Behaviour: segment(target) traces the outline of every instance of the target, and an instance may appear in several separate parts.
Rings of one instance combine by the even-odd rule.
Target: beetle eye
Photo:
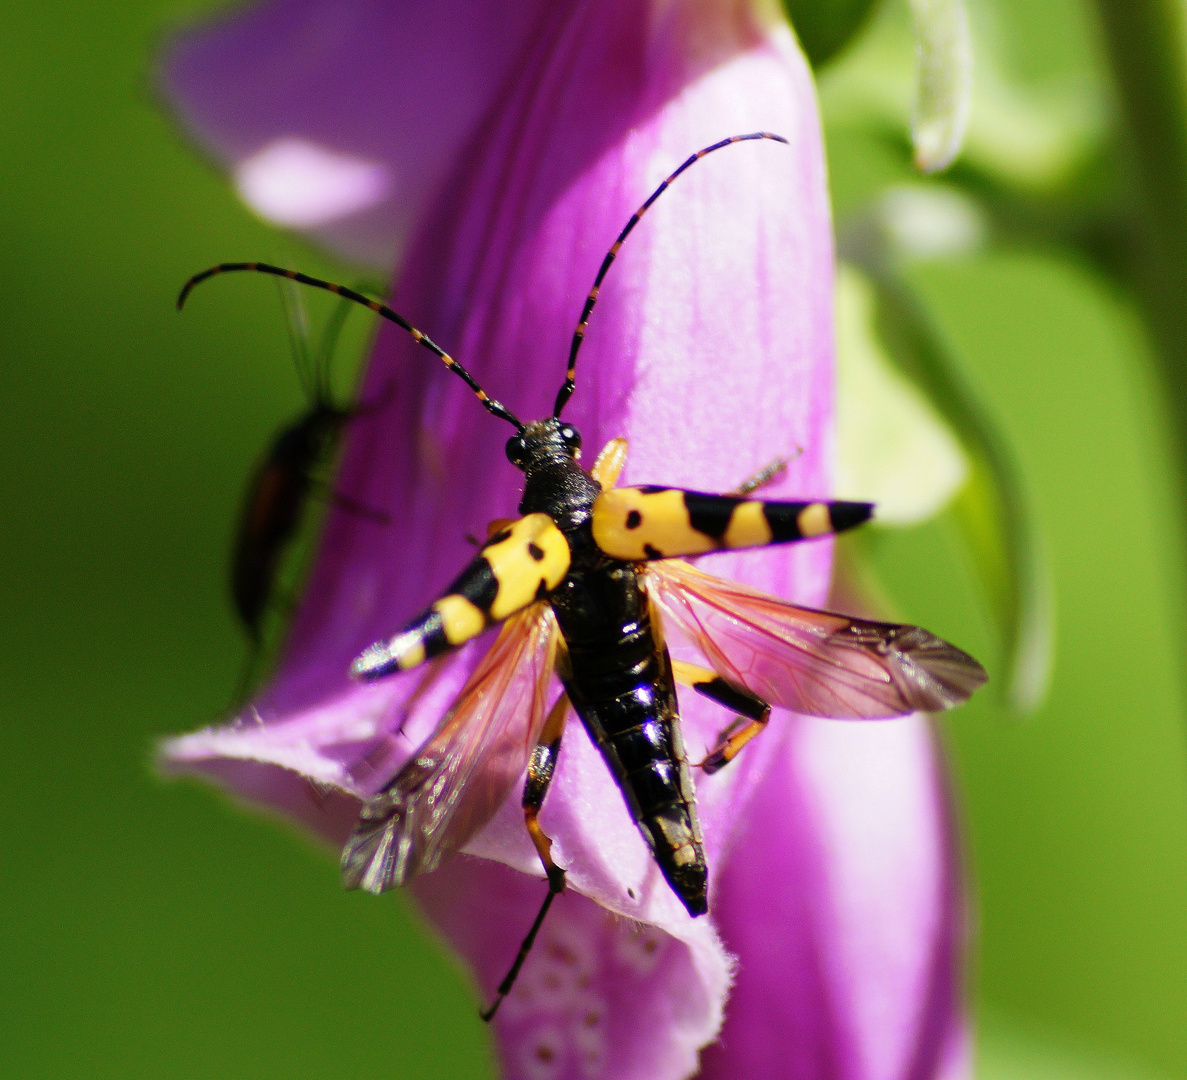
[[[580,449],[582,444],[581,435],[576,429],[569,425],[565,425],[560,428],[559,434],[567,449],[575,456]]]
[[[507,457],[511,463],[517,466],[521,466],[526,460],[528,455],[528,449],[525,441],[521,435],[515,435],[510,438],[506,445],[506,453]]]

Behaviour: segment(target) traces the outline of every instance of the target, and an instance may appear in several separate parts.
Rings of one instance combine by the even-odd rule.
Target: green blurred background
[[[0,831],[0,1074],[15,1077],[488,1077],[491,1057],[463,974],[421,928],[405,899],[343,893],[331,857],[289,831],[190,783],[162,784],[150,766],[154,738],[208,723],[228,705],[244,650],[224,592],[227,542],[248,470],[277,425],[304,407],[278,305],[270,289],[225,291],[216,318],[178,317],[171,305],[179,283],[194,270],[224,259],[262,258],[332,275],[356,275],[254,219],[178,135],[151,93],[151,55],[162,34],[201,6],[146,0],[107,5],[66,0],[54,9],[7,3],[0,40],[0,215],[3,375],[0,738],[5,826]],[[1001,230],[978,252],[911,265],[905,276],[1014,446],[1047,543],[1058,611],[1054,676],[1047,705],[1025,722],[1006,714],[988,694],[944,720],[966,832],[979,933],[974,977],[981,1077],[1187,1078],[1187,776],[1179,677],[1183,542],[1173,501],[1162,407],[1141,316],[1097,249],[1036,230]],[[1073,0],[1002,0],[992,5],[995,54],[1023,112],[1057,87],[1107,127],[1110,95],[1089,10]],[[866,545],[901,614],[986,656],[995,650],[983,603],[950,516],[879,536]],[[861,61],[861,43],[823,77],[836,214],[842,223],[889,184],[912,179],[906,142],[830,103],[830,86]],[[956,182],[975,192],[993,172],[975,154]],[[1064,180],[1033,184],[1015,203],[1042,207]],[[1111,173],[1089,155],[1067,188]]]

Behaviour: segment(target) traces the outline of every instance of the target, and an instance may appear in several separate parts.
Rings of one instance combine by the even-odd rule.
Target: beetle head
[[[506,445],[507,458],[518,468],[526,473],[542,465],[555,462],[559,459],[580,460],[581,437],[577,429],[567,422],[554,417],[550,417],[529,424],[520,432],[510,438]]]

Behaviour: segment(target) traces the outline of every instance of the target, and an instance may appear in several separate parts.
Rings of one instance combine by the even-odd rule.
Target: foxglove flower
[[[233,171],[243,195],[263,214],[303,227],[354,255],[402,255],[393,305],[463,361],[490,392],[528,419],[550,412],[579,310],[607,246],[644,196],[691,151],[729,134],[770,129],[791,144],[745,143],[709,157],[681,177],[630,238],[605,284],[583,348],[577,390],[567,412],[591,454],[615,435],[631,440],[625,483],[653,482],[726,491],[774,458],[802,448],[771,496],[827,495],[832,451],[832,255],[822,149],[810,75],[788,29],[750,0],[382,3],[281,0],[188,35],[173,48],[164,79],[190,130]],[[958,981],[961,912],[942,786],[929,730],[920,718],[857,726],[778,713],[767,731],[727,769],[696,784],[710,873],[710,917],[692,920],[658,874],[601,758],[572,717],[541,823],[569,880],[517,985],[494,1022],[504,1074],[526,1080],[578,1077],[673,1080],[688,1076],[871,1080],[958,1075],[963,1044]],[[352,658],[430,602],[473,554],[466,537],[515,512],[520,476],[502,457],[508,430],[481,411],[470,393],[396,328],[384,325],[360,394],[368,409],[350,424],[336,485],[350,497],[392,515],[390,528],[332,510],[275,679],[237,723],[171,740],[163,751],[171,768],[197,771],[342,843],[363,799],[379,790],[431,732],[491,639],[483,638],[429,669],[363,686],[346,677]],[[427,917],[471,965],[483,999],[491,996],[545,892],[514,796],[457,856],[410,886]],[[706,558],[707,571],[819,607],[829,591],[828,542]],[[727,719],[716,706],[684,695],[684,735],[695,760]]]

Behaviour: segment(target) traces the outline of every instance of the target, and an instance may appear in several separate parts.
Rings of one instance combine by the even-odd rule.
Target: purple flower
[[[770,129],[791,143],[747,142],[708,157],[676,182],[631,237],[605,284],[582,351],[576,394],[566,412],[592,454],[615,435],[631,440],[625,480],[726,491],[777,456],[804,449],[770,493],[784,497],[828,493],[832,447],[832,256],[822,148],[810,75],[788,29],[747,1],[442,3],[279,0],[186,36],[174,48],[164,77],[188,127],[230,168],[256,208],[356,255],[403,255],[393,306],[467,365],[489,391],[526,419],[550,413],[579,309],[607,247],[639,201],[691,151],[729,134]],[[868,726],[799,718],[777,711],[771,727],[725,771],[696,781],[710,872],[710,918],[691,919],[656,870],[601,758],[572,718],[541,820],[569,882],[495,1027],[506,1076],[680,1079],[701,1067],[703,1076],[927,1080],[963,1070],[959,969],[962,910],[942,781],[928,725],[918,717]],[[488,520],[514,515],[521,475],[502,456],[508,429],[484,413],[467,390],[394,326],[384,325],[360,397],[379,404],[350,423],[337,485],[349,497],[392,515],[390,528],[334,510],[275,680],[235,724],[174,739],[164,747],[169,766],[202,773],[342,843],[363,799],[381,788],[432,730],[491,640],[488,635],[427,670],[359,686],[346,675],[353,657],[431,602],[472,555],[466,534],[483,535]],[[471,965],[484,1000],[504,973],[546,890],[514,796],[457,856],[410,886],[426,915]],[[706,558],[704,569],[810,605],[825,602],[832,552],[827,542]],[[684,735],[695,760],[728,718],[717,706],[683,695]]]

